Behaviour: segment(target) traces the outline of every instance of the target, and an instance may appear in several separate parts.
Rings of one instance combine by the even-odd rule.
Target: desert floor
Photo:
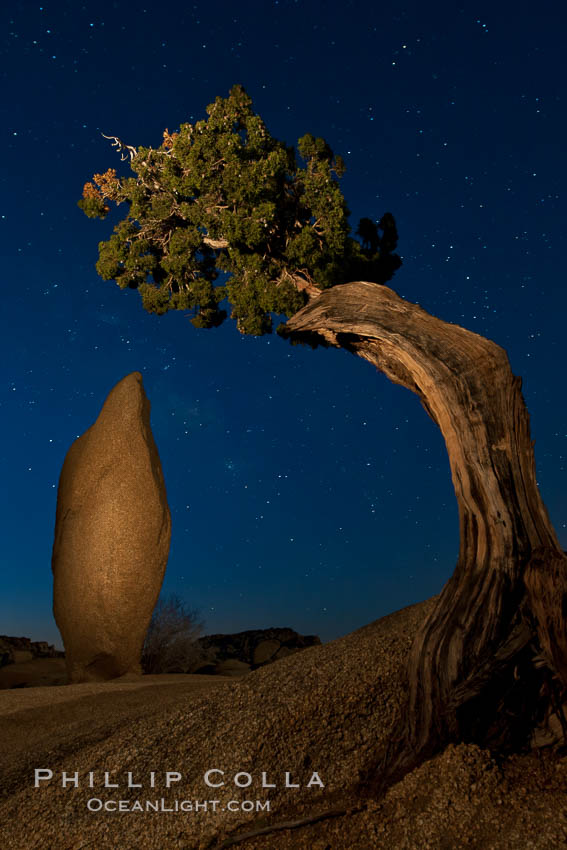
[[[472,744],[452,745],[405,777],[379,801],[357,797],[356,778],[371,762],[379,745],[391,734],[404,688],[404,662],[416,628],[431,605],[429,601],[392,614],[332,643],[308,649],[238,679],[215,676],[153,676],[102,683],[45,686],[45,678],[61,676],[61,663],[36,667],[44,686],[0,689],[0,846],[5,850],[216,850],[235,846],[248,850],[520,850],[554,850],[567,845],[567,754],[549,748],[532,750],[503,759]],[[76,771],[83,777],[92,769],[98,777],[105,771],[187,770],[187,782],[178,796],[198,800],[215,795],[224,803],[238,796],[261,797],[261,788],[204,790],[201,776],[207,767],[249,771],[256,777],[262,769],[278,779],[281,769],[290,769],[297,779],[319,769],[326,780],[324,791],[286,791],[279,779],[269,816],[241,811],[233,814],[222,804],[220,813],[90,812],[86,803],[90,796],[105,797],[104,790],[63,788],[56,782],[36,790],[33,786],[33,768]],[[137,793],[122,789],[105,795],[133,796]],[[302,823],[324,812],[322,820]],[[152,796],[145,788],[138,796]],[[167,796],[162,789],[153,796]]]
[[[169,707],[177,708],[214,689],[230,686],[235,680],[228,677],[193,675],[152,675],[131,681],[127,677],[112,682],[54,686],[45,686],[44,680],[55,673],[64,675],[64,661],[60,659],[43,659],[10,666],[21,668],[17,673],[29,682],[32,676],[41,681],[41,686],[16,688],[0,690],[0,722],[2,730],[2,744],[0,752],[1,797],[32,785],[34,768],[57,763],[86,746],[106,740],[124,725],[130,725],[140,718],[149,720],[154,713],[162,719]]]

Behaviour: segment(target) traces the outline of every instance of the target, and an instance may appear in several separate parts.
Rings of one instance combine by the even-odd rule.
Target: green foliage
[[[79,207],[90,217],[106,217],[108,200],[128,204],[127,217],[117,224],[109,240],[99,244],[98,272],[104,280],[114,279],[121,288],[138,288],[144,309],[161,315],[171,309],[191,310],[193,325],[208,328],[220,324],[227,315],[219,306],[226,297],[240,332],[257,335],[272,331],[271,314],[293,315],[306,303],[305,286],[322,289],[357,278],[387,282],[402,262],[395,253],[397,234],[393,217],[387,212],[377,226],[369,219],[362,219],[357,232],[363,244],[350,237],[349,212],[338,183],[346,168],[324,139],[307,134],[298,141],[299,163],[294,150],[271,136],[260,117],[253,112],[251,99],[241,86],[234,86],[227,99],[219,97],[207,109],[208,119],[182,125],[176,133],[165,131],[163,144],[157,149],[139,147],[130,164],[134,177],[118,178],[112,168],[85,185]],[[215,284],[221,272],[228,276],[224,285]]]
[[[79,200],[78,205],[89,218],[99,218],[104,219],[108,213],[109,209],[101,198],[87,197]]]

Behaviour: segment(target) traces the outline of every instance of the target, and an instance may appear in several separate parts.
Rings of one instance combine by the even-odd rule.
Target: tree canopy
[[[172,309],[191,311],[191,322],[198,327],[218,326],[228,315],[221,305],[226,301],[241,333],[260,335],[272,331],[272,314],[291,316],[307,303],[308,293],[357,279],[386,283],[402,263],[395,252],[398,236],[393,216],[386,212],[378,223],[363,217],[357,231],[363,245],[350,236],[349,212],[338,182],[346,168],[324,139],[307,134],[298,140],[297,151],[271,136],[243,87],[236,84],[226,98],[219,97],[207,107],[208,119],[182,125],[177,132],[163,131],[163,142],[158,149],[126,146],[115,137],[115,144],[129,153],[133,177],[118,177],[112,167],[85,184],[79,206],[89,217],[105,218],[110,209],[108,201],[127,204],[128,213],[115,227],[109,240],[100,242],[96,270],[104,280],[115,280],[120,287],[138,289],[144,309],[160,315]],[[215,283],[223,272],[222,283]]]

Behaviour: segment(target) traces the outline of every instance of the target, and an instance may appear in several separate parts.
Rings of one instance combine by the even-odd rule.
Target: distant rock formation
[[[250,630],[232,634],[219,634],[206,636],[197,640],[209,660],[207,664],[199,669],[198,673],[218,673],[224,675],[238,676],[312,646],[321,645],[319,636],[302,636],[290,628],[270,628],[268,629]]]
[[[150,404],[145,394],[140,372],[133,372],[121,380],[110,392],[95,423],[72,444],[65,458],[59,482],[52,564],[54,579],[54,615],[64,642],[69,682],[110,679],[131,673],[141,674],[140,660],[143,642],[162,583],[169,551],[171,523],[160,459],[150,426]]]
[[[0,635],[0,667],[2,667],[15,662],[13,649],[9,643]]]
[[[13,637],[4,635],[0,635],[0,667],[23,660],[27,657],[30,660],[37,658],[59,658],[64,657],[64,653],[55,649],[55,647],[43,641],[31,641],[31,639],[24,637]]]

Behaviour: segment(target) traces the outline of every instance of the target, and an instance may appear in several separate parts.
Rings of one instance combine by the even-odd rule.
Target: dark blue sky
[[[555,2],[449,2],[385,4],[304,0],[269,2],[10,2],[2,8],[2,290],[1,430],[3,547],[0,632],[61,643],[52,615],[51,557],[58,477],[69,445],[93,423],[108,392],[125,374],[139,369],[152,407],[152,427],[161,457],[173,522],[171,550],[164,586],[201,610],[209,632],[285,625],[329,640],[438,591],[453,571],[458,549],[457,511],[443,440],[412,394],[388,382],[367,363],[344,352],[293,347],[277,337],[241,337],[231,321],[212,331],[195,330],[181,312],[160,317],[143,312],[138,294],[97,278],[97,242],[107,238],[122,209],[103,222],[88,220],[76,205],[86,180],[110,167],[128,173],[101,131],[133,145],[160,146],[163,131],[205,117],[205,106],[238,82],[245,86],[272,134],[292,145],[306,132],[323,136],[348,165],[342,185],[355,229],[359,218],[395,214],[404,264],[390,283],[400,294],[442,318],[488,336],[506,348],[530,410],[540,488],[563,546],[567,548],[565,341],[566,121],[564,39],[567,11]]]

